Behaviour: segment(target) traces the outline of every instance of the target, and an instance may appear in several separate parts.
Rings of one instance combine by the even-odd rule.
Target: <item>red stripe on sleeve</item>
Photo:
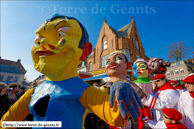
[[[155,106],[155,104],[157,99],[157,97],[154,101],[152,108],[156,107]]]
[[[151,101],[151,103],[149,107],[151,108],[153,102],[155,98],[154,96]]]

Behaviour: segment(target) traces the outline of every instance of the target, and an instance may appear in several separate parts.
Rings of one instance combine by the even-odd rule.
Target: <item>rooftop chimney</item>
[[[21,63],[21,59],[18,59],[16,63],[16,67],[19,67],[20,63]]]

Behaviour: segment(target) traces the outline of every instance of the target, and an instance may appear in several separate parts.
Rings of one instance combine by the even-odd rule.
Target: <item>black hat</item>
[[[24,85],[23,87],[21,87],[22,90],[26,90],[25,89]]]

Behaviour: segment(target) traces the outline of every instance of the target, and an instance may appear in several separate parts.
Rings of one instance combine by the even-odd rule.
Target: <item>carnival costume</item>
[[[183,115],[182,123],[189,129],[193,129],[194,127],[194,92],[192,92],[186,91],[182,93],[179,100],[178,104],[178,108],[179,112]],[[194,80],[194,75],[191,75],[189,76],[185,79],[182,81],[185,83],[189,83],[193,84],[192,86],[194,86]]]
[[[156,117],[157,121],[162,120],[163,120],[163,118],[164,112],[163,114],[162,109],[167,108],[172,108],[177,110],[178,108],[178,101],[180,96],[178,92],[170,83],[166,82],[162,87],[160,87],[158,92],[157,93],[157,97],[153,96],[149,94],[148,95],[145,101],[144,105],[156,110]],[[154,78],[153,80],[159,79],[163,79],[166,78],[165,75],[161,74],[157,74]]]
[[[152,84],[148,79],[149,68],[147,62],[143,59],[139,59],[135,61],[132,68],[133,68],[133,73],[132,71],[133,76],[138,80],[132,81],[134,82],[143,90],[149,94],[153,93],[152,92]],[[138,128],[141,129],[143,128],[144,122],[142,120],[143,115],[145,117],[149,117],[147,118],[152,119],[150,108],[146,106],[145,105],[143,109],[144,110],[140,109],[140,114],[138,124]],[[141,99],[142,103],[144,104],[146,97],[145,97]]]

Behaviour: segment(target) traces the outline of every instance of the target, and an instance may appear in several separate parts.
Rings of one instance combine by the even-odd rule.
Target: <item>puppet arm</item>
[[[90,86],[84,91],[80,99],[81,104],[86,108],[90,110],[104,121],[108,124],[112,126],[116,126],[123,127],[124,125],[124,121],[123,117],[122,117],[116,100],[112,108],[110,107],[109,100],[109,95],[98,89],[92,86]]]
[[[33,92],[33,88],[31,89],[30,89],[24,94],[20,97],[20,99],[15,102],[4,115],[1,119],[0,125],[0,129],[2,126],[2,121],[22,121],[30,112],[28,106],[30,102],[31,96]]]

